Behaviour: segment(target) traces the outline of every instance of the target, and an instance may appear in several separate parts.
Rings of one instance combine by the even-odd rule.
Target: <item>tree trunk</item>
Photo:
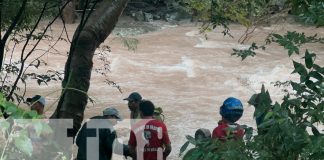
[[[63,88],[59,103],[54,113],[50,118],[56,118],[73,119],[73,135],[74,137],[81,125],[83,119],[85,107],[86,107],[88,98],[87,94],[90,84],[91,71],[93,64],[92,59],[96,49],[108,36],[114,28],[128,1],[129,0],[114,0],[113,2],[105,0],[98,4],[96,10],[92,13],[87,21],[84,25],[80,24],[74,35],[71,46],[68,59],[65,66],[65,75],[62,84],[62,88]],[[78,36],[78,30],[81,30],[80,34]]]

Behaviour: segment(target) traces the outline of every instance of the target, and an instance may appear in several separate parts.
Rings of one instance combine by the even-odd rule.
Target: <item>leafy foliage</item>
[[[315,24],[317,26],[324,26],[324,1],[322,2],[317,1],[313,1],[309,6],[307,12],[299,14],[299,18],[304,22],[308,24]]]
[[[199,0],[201,1],[193,0],[181,0],[179,1],[181,5],[187,7],[187,8],[189,12],[192,12],[193,18],[200,19],[198,20],[206,21],[210,19],[210,17],[211,7],[210,7],[212,2],[209,0]]]
[[[259,48],[256,44],[257,43],[253,43],[249,49],[247,50],[243,50],[233,49],[233,53],[230,55],[236,55],[237,57],[241,57],[242,59],[242,61],[248,57],[248,56],[252,56],[253,57],[257,54],[253,51]]]
[[[1,153],[2,153],[0,159],[6,159],[3,157],[11,155],[11,159],[13,155],[11,152],[13,152],[16,154],[20,152],[30,157],[32,155],[33,149],[32,143],[29,137],[28,136],[28,128],[26,124],[23,119],[37,119],[43,117],[40,115],[38,115],[36,111],[26,111],[22,109],[17,107],[14,103],[10,102],[8,102],[3,94],[1,92],[0,96],[0,100],[1,116],[2,118],[3,113],[7,113],[10,118],[6,120],[2,119],[0,119],[0,125],[1,131],[3,134],[1,135],[7,135],[7,137],[0,137],[0,139],[2,139],[6,140],[6,144],[5,145],[0,148],[2,148]],[[40,124],[42,125],[38,127],[41,131],[42,129],[44,124]],[[17,155],[19,156],[15,158],[21,158],[21,155]],[[20,120],[14,121],[14,119],[15,119],[22,119],[19,121]],[[16,147],[12,148],[11,144],[15,146]]]
[[[67,155],[72,153],[64,153],[63,147],[55,140],[55,136],[56,132],[61,132],[55,123],[58,122],[45,120],[42,115],[38,115],[36,111],[27,111],[21,108],[17,107],[14,103],[7,101],[5,96],[1,92],[0,97],[0,141],[2,145],[0,147],[0,160],[19,159],[48,159],[52,157],[66,159]],[[3,112],[9,116],[7,119],[3,119]],[[67,123],[64,120],[63,123]],[[42,156],[46,155],[46,157]]]
[[[275,42],[282,46],[286,49],[288,50],[288,55],[290,56],[294,53],[299,54],[299,47],[304,44],[311,43],[315,43],[319,42],[320,43],[324,43],[324,38],[318,38],[316,34],[312,36],[307,36],[303,33],[292,32],[288,31],[284,36],[282,36],[278,34],[270,34],[270,35],[267,40],[267,43],[270,44],[271,42]]]
[[[275,34],[274,33],[269,35],[266,40],[266,44],[258,46],[256,43],[252,43],[252,45],[246,50],[233,49],[233,53],[230,55],[236,55],[237,57],[241,57],[242,59],[243,60],[249,56],[253,56],[252,57],[256,55],[255,50],[260,49],[261,49],[265,50],[267,45],[269,45],[274,42],[278,44],[288,51],[288,55],[290,56],[295,53],[296,54],[300,54],[300,50],[299,48],[303,45],[310,43],[320,43],[324,44],[324,38],[320,37],[316,34],[312,36],[307,36],[303,33],[299,33],[295,31],[291,32],[292,31],[288,31],[285,35]],[[314,58],[315,54],[312,54],[311,58]],[[306,61],[310,61],[310,57],[306,58],[309,59]],[[306,64],[309,65],[309,64],[310,63]]]
[[[317,26],[324,26],[324,1],[322,0],[288,0],[288,3],[290,3],[292,7],[292,13],[298,16],[298,19],[308,24],[313,24]]]
[[[52,50],[57,41],[62,40],[61,35],[56,42],[52,36],[47,34],[46,33],[51,25],[60,15],[61,9],[63,8],[60,0],[23,0],[19,1],[15,0],[11,1],[5,0],[2,1],[0,6],[1,10],[1,31],[5,34],[1,37],[0,50],[0,57],[1,61],[0,66],[1,71],[5,70],[5,72],[1,72],[0,78],[1,84],[0,90],[7,98],[7,100],[16,100],[20,103],[23,99],[26,87],[26,78],[30,77],[37,80],[38,84],[46,83],[52,80],[59,80],[60,78],[57,73],[50,74],[52,73],[41,74],[35,73],[32,75],[28,73],[24,74],[29,67],[34,67],[38,69],[39,66],[46,65],[40,58],[41,57]],[[36,52],[36,50],[41,51],[37,47],[40,41],[50,41],[55,43],[49,45],[48,49],[42,53]],[[22,45],[23,47],[20,53],[20,59],[15,61],[13,59],[15,50],[18,45]],[[41,20],[49,20],[48,24],[43,28],[39,25]],[[32,54],[36,54],[38,57],[29,61],[27,66],[27,61]],[[18,85],[18,81],[23,83],[24,87]],[[10,58],[10,61],[4,61],[4,58]],[[8,46],[14,46],[9,49]],[[26,47],[31,46],[33,47]]]
[[[183,157],[183,160],[193,160],[212,159],[216,159],[214,160],[221,159],[252,159],[253,157],[253,153],[249,153],[251,152],[245,148],[245,143],[242,141],[238,141],[230,140],[225,143],[222,142],[216,139],[199,140],[195,140],[192,136],[187,135],[186,137],[188,141],[181,147],[180,152],[180,156],[182,155],[189,145],[189,144],[194,145],[195,145],[195,148],[193,148],[187,151]],[[252,135],[251,128],[244,126],[243,126],[247,132],[245,133],[251,135]]]
[[[186,152],[183,159],[261,159],[321,159],[324,155],[324,136],[323,132],[319,130],[319,126],[324,125],[324,87],[323,83],[324,71],[324,67],[315,64],[316,54],[306,50],[303,59],[304,63],[293,61],[294,69],[293,74],[298,74],[300,78],[299,82],[289,81],[290,82],[275,83],[278,85],[289,85],[293,89],[285,94],[282,103],[277,102],[273,103],[269,92],[262,86],[261,92],[252,96],[248,103],[255,107],[254,117],[257,123],[258,134],[252,134],[252,129],[245,126],[246,132],[244,141],[234,141],[220,142],[217,140],[209,140],[202,142],[192,141],[192,138],[187,140],[196,147]],[[294,53],[299,54],[301,45],[307,43],[313,43],[317,42],[322,43],[322,39],[315,36],[306,37],[303,33],[289,32],[286,35],[272,34],[269,42],[275,42],[287,49],[289,56]],[[181,149],[182,154],[188,146],[188,142],[186,142]],[[257,49],[256,45],[254,44],[254,48]]]
[[[1,31],[5,31],[12,23],[12,21],[15,17],[21,8],[24,8],[22,16],[24,16],[20,19],[18,27],[15,29],[18,31],[22,31],[27,29],[31,29],[31,28],[37,19],[41,11],[44,6],[45,3],[47,7],[46,8],[45,13],[43,18],[50,17],[54,15],[56,13],[58,13],[59,6],[61,5],[61,1],[59,0],[27,0],[27,4],[25,7],[22,3],[26,0],[3,0],[0,7],[1,7],[1,13],[2,17],[1,22]]]
[[[207,26],[203,26],[202,29],[207,29],[210,27],[214,29],[218,26],[224,27],[223,34],[231,36],[228,26],[229,22],[237,22],[243,25],[248,28],[250,28],[254,25],[258,25],[268,20],[268,15],[274,12],[278,12],[284,8],[277,7],[275,11],[273,6],[278,6],[278,4],[282,2],[279,0],[188,0],[179,0],[180,4],[188,8],[191,12],[197,19],[201,21],[206,22]]]

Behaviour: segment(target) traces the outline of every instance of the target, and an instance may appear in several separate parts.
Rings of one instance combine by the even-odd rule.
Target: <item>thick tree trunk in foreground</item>
[[[120,16],[127,4],[128,0],[113,0],[113,2],[106,0],[96,5],[99,7],[92,13],[83,28],[79,36],[77,34],[79,29],[82,28],[82,24],[80,24],[74,36],[70,50],[70,54],[65,67],[65,76],[62,85],[62,95],[56,110],[51,118],[56,118],[73,119],[73,135],[75,135],[81,125],[88,98],[87,93],[90,83],[91,72],[93,64],[92,59],[96,49],[108,36],[112,31]]]

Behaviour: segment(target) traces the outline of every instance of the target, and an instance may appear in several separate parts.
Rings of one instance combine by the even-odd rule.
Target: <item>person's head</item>
[[[243,106],[240,100],[233,97],[229,97],[224,101],[222,106],[220,108],[220,113],[223,119],[231,123],[233,123],[240,119],[243,113]]]
[[[44,111],[45,103],[45,99],[44,97],[39,95],[36,95],[31,98],[27,98],[26,100],[31,106],[30,105],[31,109],[32,110],[36,111],[39,115],[42,115]]]
[[[103,109],[103,114],[104,118],[109,119],[112,123],[113,125],[117,124],[117,121],[121,121],[122,119],[122,117],[120,115],[118,110],[113,107],[110,107],[106,108],[104,111]]]
[[[153,116],[155,108],[154,104],[151,101],[147,100],[142,100],[139,105],[139,110],[142,118],[143,117],[148,117]]]
[[[203,128],[199,128],[201,129],[196,130],[195,135],[195,139],[198,143],[199,142],[210,139],[211,138],[211,134],[210,130]]]
[[[135,111],[138,110],[140,101],[142,100],[142,96],[137,92],[134,92],[132,93],[126,98],[122,100],[127,100],[128,102],[128,106],[131,111]]]

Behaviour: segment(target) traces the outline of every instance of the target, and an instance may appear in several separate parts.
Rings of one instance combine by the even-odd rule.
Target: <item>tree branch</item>
[[[54,17],[52,21],[48,24],[41,35],[41,36],[38,40],[34,46],[28,53],[24,59],[24,54],[27,44],[28,44],[33,33],[36,29],[39,23],[43,16],[47,6],[48,2],[46,2],[38,19],[34,27],[28,36],[27,35],[27,40],[22,50],[21,57],[21,67],[18,75],[15,81],[10,93],[9,94],[6,98],[8,100],[11,98],[13,93],[17,86],[19,80],[22,75],[23,71],[24,64],[27,59],[33,52],[38,45],[44,35],[47,31],[48,29],[55,21],[60,15],[60,13]],[[63,5],[63,8],[67,5],[69,1]]]
[[[25,9],[27,4],[27,0],[24,0],[21,7],[20,8],[17,14],[13,20],[11,24],[1,40],[0,47],[0,71],[2,70],[2,66],[4,55],[4,50],[6,42],[8,38],[18,23]]]

